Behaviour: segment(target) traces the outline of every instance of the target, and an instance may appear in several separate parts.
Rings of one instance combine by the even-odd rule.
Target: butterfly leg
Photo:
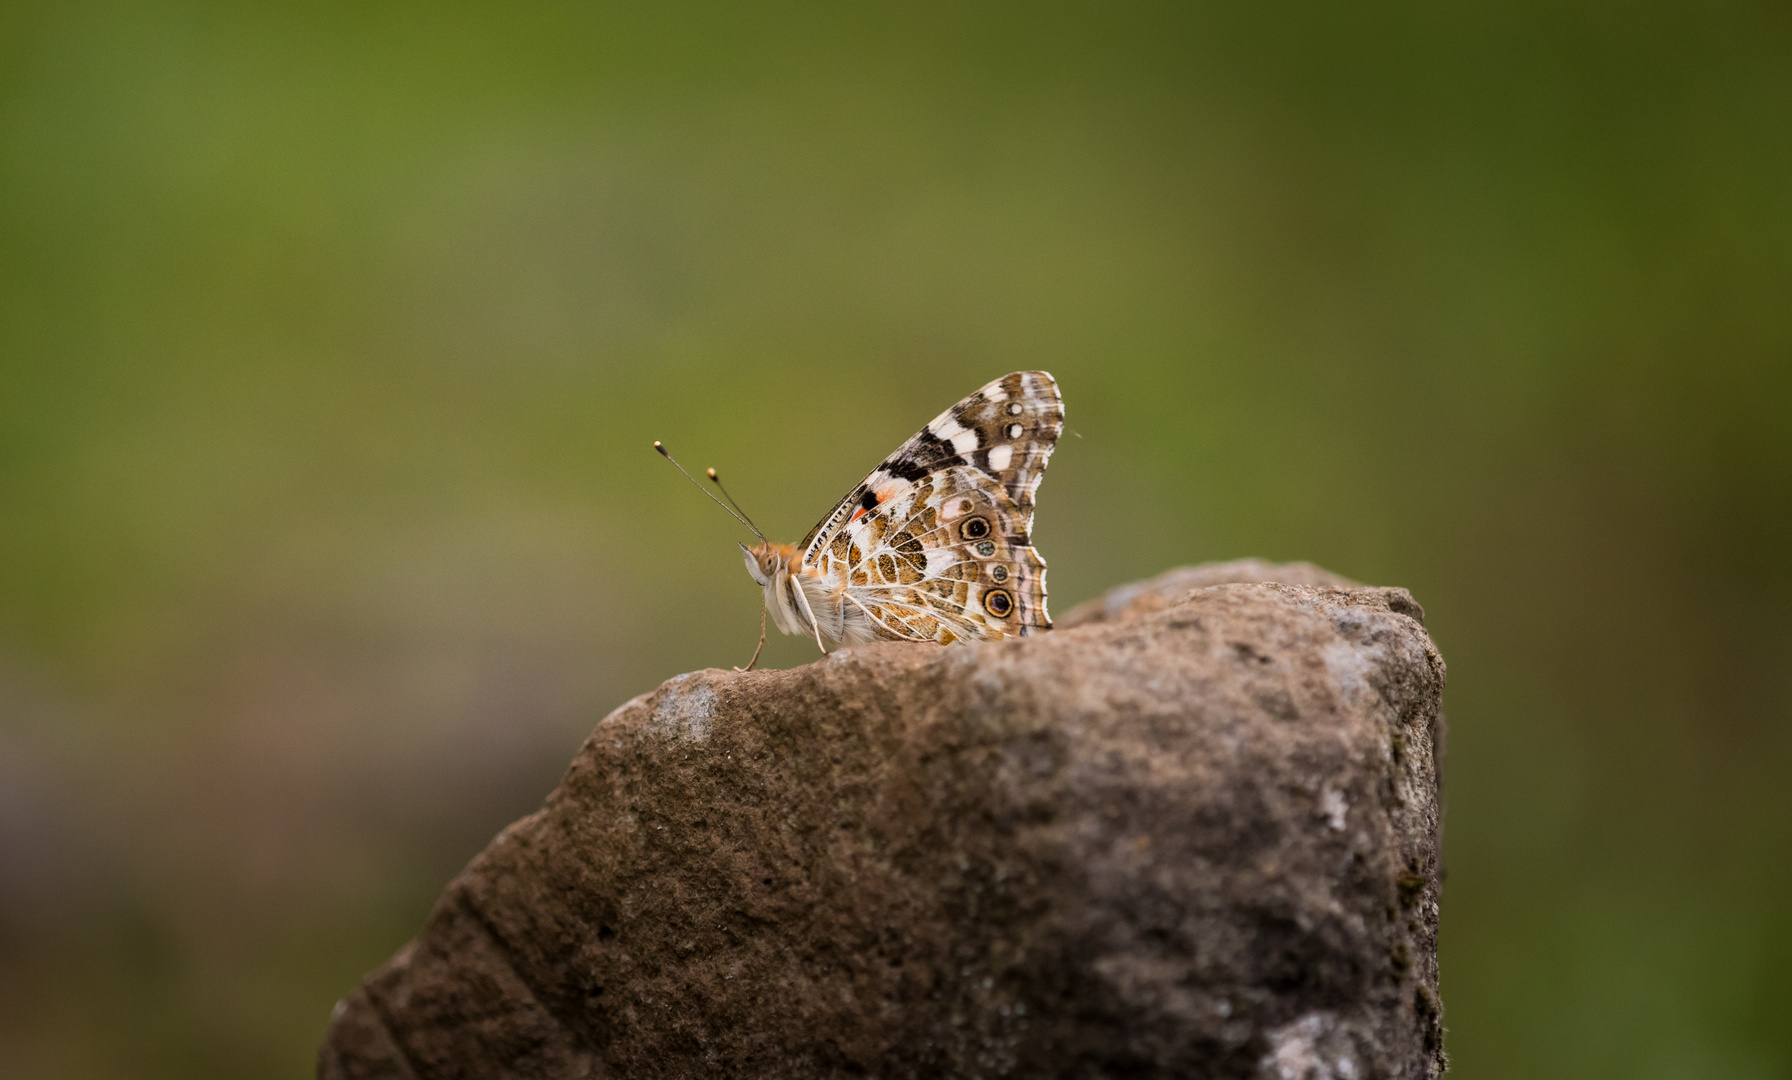
[[[754,668],[766,641],[766,625],[767,615],[765,605],[762,598],[761,619],[761,631],[759,637],[758,644],[748,665],[744,667],[735,666],[734,670],[738,672],[750,671]]]
[[[754,668],[766,642],[766,623],[767,615],[765,606],[762,599],[761,618],[761,630],[757,646],[748,664],[744,667],[737,666],[733,669],[738,672],[750,671]]]
[[[819,625],[802,587],[795,579],[789,580],[789,586],[796,600],[801,613],[806,617],[813,632],[817,644],[823,655],[827,655],[826,647],[822,642]]]

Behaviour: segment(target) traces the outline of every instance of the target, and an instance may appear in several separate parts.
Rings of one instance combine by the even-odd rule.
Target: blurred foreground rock
[[[421,935],[339,1006],[319,1060],[323,1078],[388,1077],[1269,1077],[1305,1080],[1438,1076],[1444,1067],[1436,964],[1441,662],[1405,590],[1350,587],[1316,567],[1240,563],[1180,570],[1073,611],[1053,634],[953,647],[897,643],[852,647],[794,671],[692,672],[624,705],[599,724],[542,810],[508,827],[445,891]],[[1302,584],[1213,584],[1245,577]]]

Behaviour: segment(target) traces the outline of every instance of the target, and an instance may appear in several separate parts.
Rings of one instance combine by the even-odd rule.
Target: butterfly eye
[[[988,522],[983,517],[973,517],[964,521],[960,526],[961,537],[966,540],[975,540],[980,539],[988,535],[990,530]]]
[[[1013,602],[1011,596],[1006,590],[996,589],[985,592],[982,602],[985,610],[999,618],[1005,617],[1013,611]]]
[[[990,573],[993,579],[999,583],[1004,582],[1008,579],[1009,573],[1006,567],[999,565],[991,567]]]
[[[976,545],[975,549],[978,554],[985,557],[993,555],[996,547],[992,541],[984,541]]]

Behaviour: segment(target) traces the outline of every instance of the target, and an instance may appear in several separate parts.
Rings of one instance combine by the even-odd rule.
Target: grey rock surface
[[[623,705],[598,725],[541,811],[509,826],[445,891],[420,935],[339,1006],[320,1056],[320,1077],[1269,1077],[1302,1080],[1439,1076],[1444,1064],[1437,971],[1440,709],[1445,669],[1406,590],[1351,587],[1311,566],[1288,571],[1309,584],[1213,584],[1287,569],[1256,563],[1193,568],[1118,591],[1048,635],[969,645],[885,643],[853,647],[792,671],[695,671]]]
[[[1274,563],[1258,559],[1242,559],[1225,562],[1175,568],[1152,578],[1111,589],[1102,596],[1075,607],[1054,621],[1057,629],[1068,629],[1157,611],[1184,598],[1194,589],[1226,584],[1252,584],[1269,583],[1310,586],[1331,589],[1358,589],[1361,584],[1306,562]],[[1422,611],[1415,615],[1422,622]]]

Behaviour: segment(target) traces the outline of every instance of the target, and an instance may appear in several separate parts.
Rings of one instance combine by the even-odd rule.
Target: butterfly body
[[[800,565],[800,551],[793,545],[766,542],[751,548],[741,545],[749,573],[764,591],[765,606],[774,624],[785,634],[817,637],[835,644],[854,644],[875,640],[877,636],[858,612],[846,599],[841,583],[830,580],[819,571]]]
[[[798,544],[741,545],[749,574],[764,591],[765,609],[783,633],[814,637],[820,647],[884,639],[950,642],[1028,634],[1052,626],[1046,606],[1045,564],[1029,541],[1035,492],[1062,426],[1063,408],[1055,382],[1047,372],[1016,372],[989,384],[940,415],[883,462]]]

